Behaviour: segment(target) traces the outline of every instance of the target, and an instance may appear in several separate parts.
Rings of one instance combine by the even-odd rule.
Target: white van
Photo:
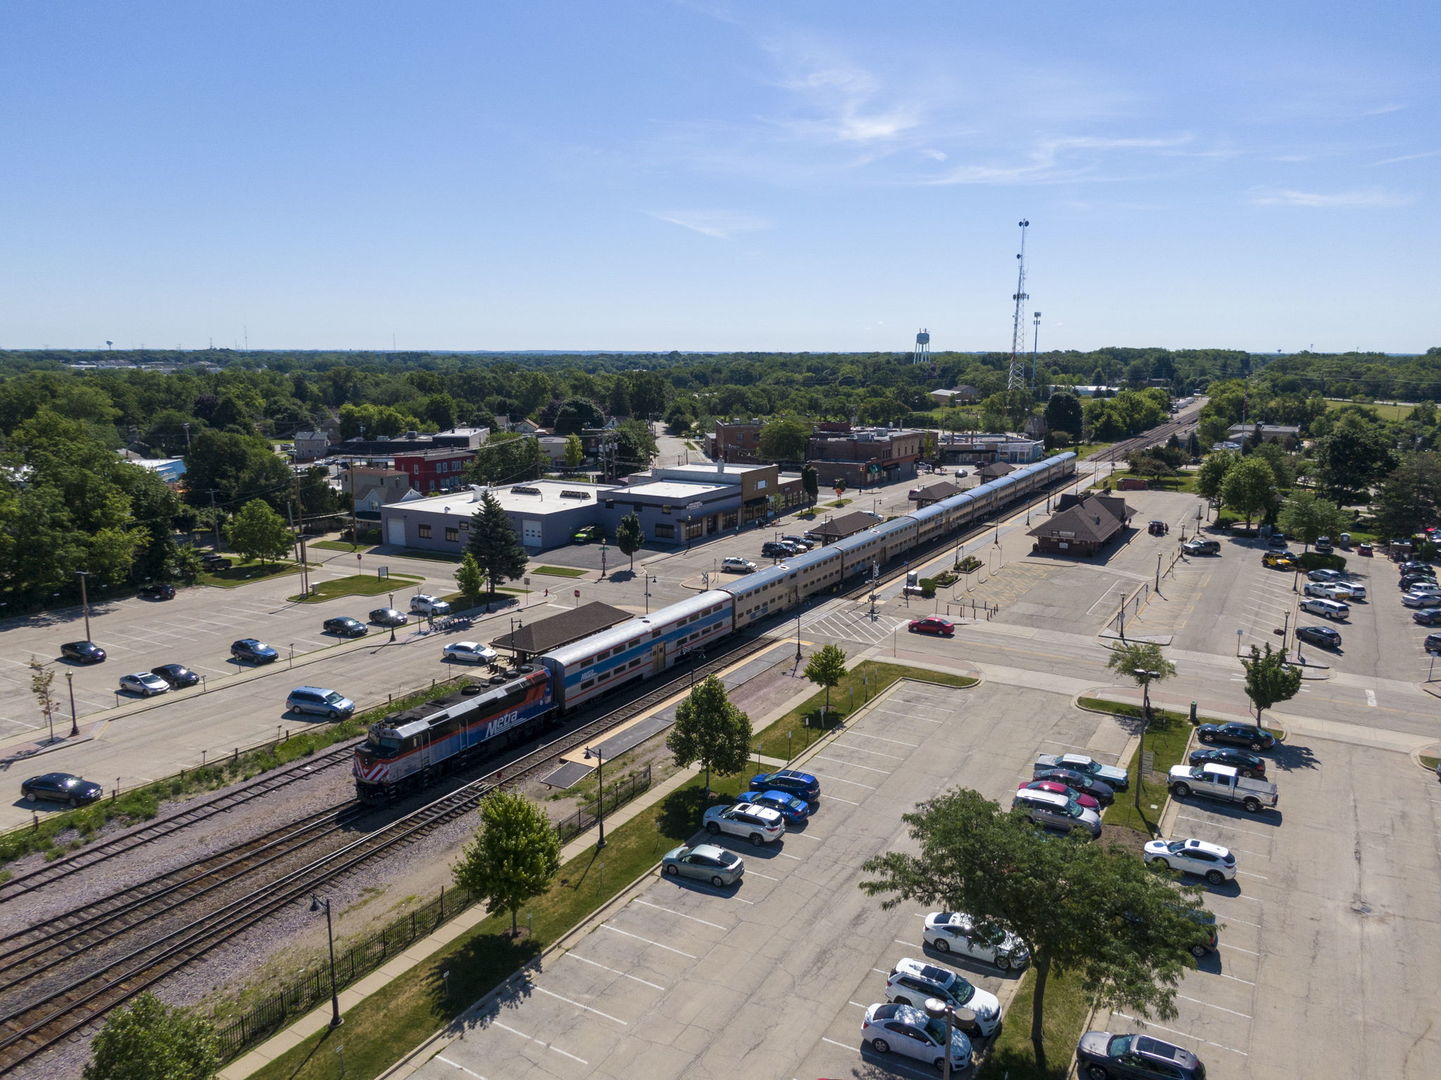
[[[1349,606],[1331,599],[1308,597],[1301,602],[1300,606],[1301,610],[1319,616],[1338,621],[1347,619],[1349,615]]]

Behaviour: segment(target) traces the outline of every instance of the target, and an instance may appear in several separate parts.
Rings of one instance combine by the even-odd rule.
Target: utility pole
[[[218,552],[220,548],[219,527],[218,514],[215,501],[216,489],[213,488],[208,490],[212,512],[212,522],[214,534],[213,543],[214,549]]]

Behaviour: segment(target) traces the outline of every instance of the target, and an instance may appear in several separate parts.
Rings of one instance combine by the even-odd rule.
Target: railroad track
[[[74,874],[167,837],[330,768],[349,763],[355,740],[348,741],[264,774],[244,784],[231,787],[178,813],[145,824],[99,843],[82,848],[23,876],[0,881],[0,904],[16,896],[49,886]]]

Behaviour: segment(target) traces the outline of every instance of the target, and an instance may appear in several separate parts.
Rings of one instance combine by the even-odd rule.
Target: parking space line
[[[856,1048],[852,1045],[843,1043],[823,1036],[820,1041],[826,1042],[838,1047],[848,1050],[853,1050]]]
[[[629,1022],[558,994],[532,982],[528,985],[532,991],[542,993],[580,1009],[593,1013],[607,1019],[614,1021],[623,1026],[629,1026]]]
[[[1245,985],[1254,987],[1256,984],[1251,981],[1242,979],[1238,977],[1227,974],[1223,972],[1218,972],[1213,974],[1215,974],[1219,977],[1239,982]]]
[[[561,954],[561,958],[568,958],[583,962],[640,983],[661,992],[666,992],[666,988],[625,972],[612,968],[579,955],[573,951],[568,951]]]
[[[858,786],[873,791],[878,790],[876,787],[849,780],[830,774],[818,774],[825,779],[846,784],[853,786]],[[838,764],[848,765],[849,763],[836,761]],[[811,760],[823,760],[819,757]],[[827,759],[826,760],[837,761],[835,759]],[[881,770],[870,770],[873,771],[883,771]]]
[[[832,794],[828,794],[826,797],[827,802],[833,801],[857,807],[861,805],[860,803],[838,797]]]
[[[1269,877],[1249,872],[1238,870],[1236,875],[1254,878],[1264,881],[1269,880]]]
[[[777,882],[781,879],[763,874],[758,871],[749,871],[747,876],[755,877],[770,881]]]
[[[1227,824],[1221,819],[1181,813],[1177,815],[1177,820],[1210,824],[1214,827],[1227,827],[1246,834],[1274,838],[1274,833],[1251,829],[1240,826]]]
[[[443,1055],[436,1055],[436,1060],[448,1065],[467,1074],[477,1080],[486,1080],[480,1074],[476,1073],[464,1066],[447,1058]]]
[[[1223,917],[1227,923],[1236,923],[1258,929],[1262,929],[1259,924],[1232,917]]]
[[[716,929],[724,931],[728,929],[727,927],[693,916],[676,911],[657,904],[652,903],[643,899],[637,898],[634,903],[660,910],[684,919],[697,922]]]
[[[1250,1020],[1254,1018],[1251,1015],[1240,1012],[1212,1004],[1201,1000],[1178,994],[1177,997],[1182,1000],[1189,1001],[1219,1011]]]
[[[863,766],[827,755],[818,755],[814,760],[821,760],[831,762],[849,767],[856,768],[884,775],[890,775],[894,770],[876,768]]]
[[[1247,954],[1253,956],[1260,956],[1259,952],[1252,951],[1241,947],[1232,945],[1228,943],[1220,943],[1222,947]]]
[[[902,761],[906,760],[906,756],[890,754],[847,744],[837,744],[855,752],[864,753],[889,759],[889,760]]]
[[[536,1043],[541,1046],[561,1054],[581,1064],[589,1065],[589,1062],[530,1035],[526,1034],[498,1021],[492,1021],[491,1026],[500,1028],[517,1035],[522,1038]]]
[[[1113,1012],[1113,1015],[1137,1022],[1160,1031],[1178,1035],[1243,1056],[1249,1057],[1248,1053],[1223,1044],[1216,1043],[1177,1029],[1173,1029],[1121,1012]]]
[[[848,733],[848,737],[853,738],[857,737],[870,739],[892,743],[914,749],[919,748],[921,744],[911,743],[896,739],[876,736],[856,731],[852,731]]]
[[[693,960],[698,960],[698,957],[675,948],[614,927],[608,921],[600,926],[623,936],[644,942]]]

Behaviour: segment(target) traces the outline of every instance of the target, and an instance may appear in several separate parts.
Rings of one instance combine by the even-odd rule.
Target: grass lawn
[[[509,938],[510,914],[492,915],[451,944],[435,952],[411,970],[346,1012],[344,1027],[315,1034],[253,1075],[259,1080],[330,1080],[337,1075],[335,1044],[344,1042],[347,1076],[375,1077],[413,1048],[419,1040],[440,1027],[540,953],[657,862],[663,853],[693,836],[704,808],[721,798],[706,795],[698,776],[621,826],[607,830],[607,845],[603,852],[590,850],[566,863],[546,894],[523,906],[519,914],[520,940]],[[712,777],[712,789],[739,793],[741,777]],[[441,974],[450,972],[448,996]]]
[[[1429,770],[1434,771],[1439,763],[1441,763],[1441,759],[1434,757],[1422,755],[1420,758],[1421,763]]]
[[[1053,454],[1069,451],[1076,453],[1078,460],[1083,460],[1091,454],[1106,450],[1114,444],[1102,442],[1086,443],[1049,452]]]
[[[398,591],[397,585],[404,586],[420,582],[422,578],[406,575],[392,575],[384,578],[373,575],[358,574],[324,581],[314,585],[309,596],[293,596],[289,598],[292,602],[317,603],[340,597],[353,595],[372,596]]]
[[[299,573],[300,568],[298,564],[287,562],[271,562],[263,564],[257,561],[238,561],[227,569],[201,572],[196,583],[226,588],[236,587],[256,581],[269,579],[280,576]]]
[[[979,1075],[986,1080],[1064,1080],[1074,1059],[1075,1049],[1090,1010],[1089,996],[1079,979],[1050,976],[1046,991],[1043,1036],[1048,1066],[1044,1071],[1037,1066],[1030,1034],[1035,972],[1028,970],[1007,1012],[1001,1032],[986,1058]]]
[[[1188,714],[1154,708],[1154,718],[1145,735],[1145,750],[1153,754],[1153,769],[1146,774],[1140,787],[1140,811],[1136,806],[1136,790],[1118,794],[1116,801],[1103,813],[1104,824],[1128,827],[1150,836],[1152,824],[1158,823],[1168,798],[1166,779],[1170,768],[1184,760],[1192,731]],[[1081,697],[1080,704],[1084,707],[1116,715],[1137,718],[1141,715],[1140,706]],[[1130,771],[1134,781],[1136,770],[1133,766]]]
[[[581,577],[585,575],[587,571],[570,567],[541,566],[529,568],[528,573],[570,578]]]
[[[867,660],[847,672],[841,683],[830,690],[829,727],[839,722],[902,677],[957,687],[972,687],[979,680],[902,665]],[[826,697],[822,689],[753,737],[753,749],[766,756],[789,760],[823,735],[830,728],[820,726],[820,711]]]
[[[374,546],[368,543],[357,545],[346,541],[336,540],[310,541],[307,546],[321,549],[345,552],[354,552],[363,547],[367,553]]]
[[[1413,410],[1413,406],[1407,405],[1383,404],[1370,404],[1341,400],[1327,399],[1326,406],[1328,411],[1334,411],[1352,405],[1356,405],[1374,412],[1383,420],[1405,420]]]
[[[825,505],[836,508],[841,508],[849,504],[854,500],[842,498],[826,503]]]

